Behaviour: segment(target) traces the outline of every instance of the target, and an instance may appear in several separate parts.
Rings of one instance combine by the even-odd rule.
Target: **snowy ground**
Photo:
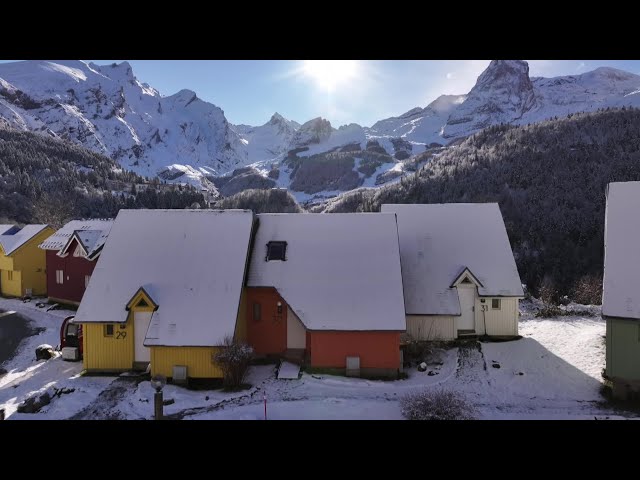
[[[461,392],[475,405],[481,419],[576,419],[633,418],[638,414],[612,409],[600,393],[605,352],[605,326],[597,307],[587,307],[595,316],[572,315],[553,318],[534,318],[534,304],[524,303],[519,328],[522,340],[498,343],[479,343],[439,351],[426,373],[410,369],[406,380],[378,381],[302,373],[300,378],[291,380],[277,379],[275,365],[253,366],[246,381],[253,386],[242,392],[228,393],[217,390],[191,390],[171,385],[164,388],[164,398],[175,402],[165,407],[165,414],[171,418],[198,419],[264,419],[264,395],[267,395],[267,419],[402,419],[398,400],[406,393],[428,388],[446,387]],[[5,408],[8,419],[68,418],[81,419],[150,419],[153,414],[153,390],[148,381],[138,377],[101,377],[81,376],[82,363],[63,362],[61,358],[36,362],[34,352],[36,346],[42,343],[58,344],[59,326],[69,311],[42,312],[34,303],[24,304],[19,301],[0,299],[0,310],[14,310],[31,319],[32,327],[45,330],[23,342],[15,357],[2,366],[9,372],[0,378],[0,408]],[[35,392],[53,391],[54,387],[74,388],[73,392],[56,398],[38,414],[19,414],[15,411],[19,403]],[[586,309],[574,304],[570,309]]]

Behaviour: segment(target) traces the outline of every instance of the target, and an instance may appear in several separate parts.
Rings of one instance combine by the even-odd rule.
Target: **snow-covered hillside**
[[[139,83],[127,62],[105,66],[79,61],[26,61],[0,65],[0,114],[11,126],[24,130],[45,131],[80,144],[92,150],[108,155],[117,160],[125,167],[143,175],[154,176],[171,164],[187,165],[204,173],[222,172],[247,163],[247,148],[237,133],[231,129],[221,109],[199,99],[193,91],[185,90],[164,98],[150,85]]]
[[[220,108],[198,98],[195,92],[186,89],[170,96],[164,96],[151,86],[138,82],[128,62],[103,66],[79,61],[29,61],[0,64],[0,124],[65,138],[116,159],[125,167],[145,176],[159,176],[165,181],[194,184],[208,188],[212,185],[204,179],[227,175],[249,165],[265,176],[278,170],[283,175],[276,179],[277,186],[294,190],[285,163],[293,151],[300,159],[330,152],[368,150],[374,140],[381,153],[402,160],[468,135],[488,126],[501,123],[523,124],[605,107],[640,106],[640,76],[611,68],[602,68],[579,75],[550,78],[530,78],[528,63],[518,60],[494,60],[480,76],[472,90],[467,95],[442,95],[426,107],[417,107],[399,116],[380,120],[370,127],[351,124],[335,128],[328,120],[318,117],[301,125],[276,113],[263,126],[231,125]],[[372,185],[382,185],[389,177],[388,170],[398,171],[397,167],[389,164],[367,178]],[[340,182],[341,188],[350,188],[359,182]],[[323,176],[325,170],[315,169],[318,175]]]
[[[277,158],[289,150],[300,124],[294,121],[288,120],[276,112],[266,124],[256,127],[245,125],[232,126],[231,128],[241,136],[242,140],[246,147],[250,161],[268,161]]]
[[[370,128],[368,133],[372,137],[400,137],[417,144],[446,143],[442,138],[442,130],[452,112],[465,101],[466,95],[443,95],[424,108],[417,107],[399,116],[386,119],[377,122]]]

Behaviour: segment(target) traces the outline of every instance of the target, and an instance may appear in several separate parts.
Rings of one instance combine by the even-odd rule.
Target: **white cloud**
[[[454,79],[455,78],[455,74],[453,72],[449,72],[446,74],[446,78],[450,80],[450,79]]]
[[[581,71],[585,69],[586,67],[586,66],[585,62],[580,62],[576,68],[577,71]]]

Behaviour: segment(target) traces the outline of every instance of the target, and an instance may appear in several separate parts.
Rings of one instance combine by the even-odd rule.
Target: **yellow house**
[[[92,372],[110,372],[150,369],[152,375],[160,374],[175,381],[191,378],[222,378],[222,372],[213,357],[228,336],[243,337],[241,327],[244,323],[242,303],[245,274],[248,263],[254,218],[253,212],[245,210],[121,210],[117,216],[79,307],[75,321],[83,325],[83,358],[85,370]]]
[[[24,295],[46,295],[46,253],[37,246],[56,231],[46,225],[27,225],[21,229],[12,225],[0,225],[0,236],[0,292],[3,296],[20,297]]]

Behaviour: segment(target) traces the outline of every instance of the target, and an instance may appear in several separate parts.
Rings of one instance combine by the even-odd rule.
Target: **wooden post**
[[[0,409],[0,421],[5,420],[5,409]]]
[[[156,391],[154,395],[154,401],[155,419],[158,420],[162,420],[163,418],[163,396],[162,391]]]

